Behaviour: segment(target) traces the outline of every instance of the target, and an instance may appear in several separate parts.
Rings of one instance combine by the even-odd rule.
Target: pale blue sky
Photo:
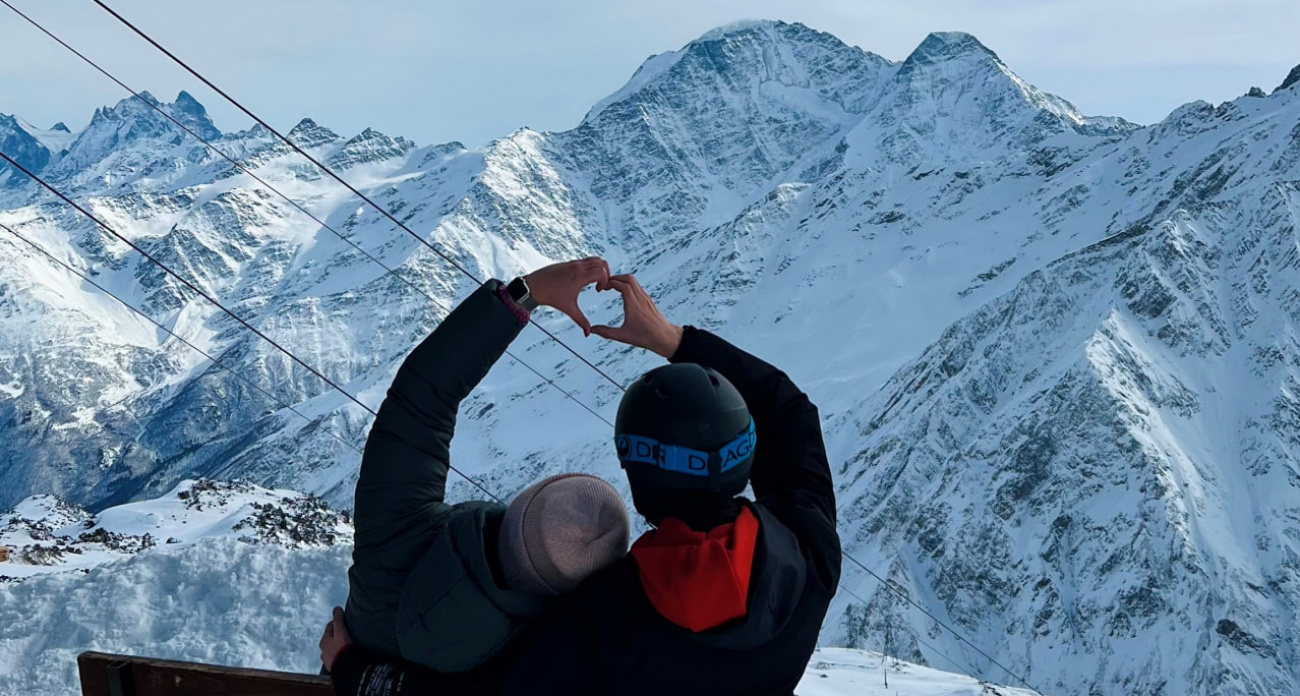
[[[648,55],[676,49],[717,25],[748,17],[798,21],[896,61],[903,59],[930,31],[957,30],[973,33],[1027,81],[1072,101],[1088,115],[1118,115],[1143,124],[1157,121],[1181,104],[1201,98],[1215,103],[1241,96],[1252,84],[1271,91],[1300,60],[1300,0],[639,0],[425,0],[109,0],[110,4],[276,126],[288,128],[307,115],[347,136],[369,126],[425,144],[458,140],[475,147],[524,126],[558,131],[575,126],[593,103],[621,86]],[[46,127],[61,119],[75,130],[86,123],[95,107],[120,100],[121,90],[0,6],[0,110]],[[168,101],[184,88],[206,105],[224,131],[247,127],[248,121],[86,0],[9,0],[132,84]]]

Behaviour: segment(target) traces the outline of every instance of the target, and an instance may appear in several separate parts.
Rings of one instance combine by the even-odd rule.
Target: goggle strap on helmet
[[[708,469],[709,489],[710,493],[716,493],[721,490],[722,458],[721,453],[709,453],[709,465]]]
[[[707,452],[679,446],[663,444],[653,438],[624,434],[616,437],[616,445],[621,465],[626,468],[629,463],[649,464],[665,471],[708,477],[710,490],[720,490],[721,475],[749,459],[756,445],[756,431],[752,417],[746,430],[717,451]]]

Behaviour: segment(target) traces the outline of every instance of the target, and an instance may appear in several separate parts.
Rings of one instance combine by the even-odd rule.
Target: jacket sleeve
[[[757,442],[750,483],[758,501],[791,505],[811,509],[823,515],[833,528],[836,519],[834,488],[817,409],[807,396],[779,369],[708,332],[687,326],[677,352],[669,360],[674,363],[694,363],[714,369],[727,378],[741,393],[755,422]]]
[[[523,324],[496,294],[499,281],[487,281],[452,311],[403,362],[374,421],[365,448],[355,494],[355,548],[358,553],[383,545],[434,512],[443,503],[450,464],[449,449],[460,402],[472,391],[520,332]]]
[[[438,696],[456,691],[453,680],[435,671],[416,664],[391,658],[351,644],[338,655],[330,672],[331,682],[336,696]]]

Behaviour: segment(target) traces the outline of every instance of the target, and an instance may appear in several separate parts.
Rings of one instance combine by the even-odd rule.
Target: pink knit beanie
[[[509,505],[500,531],[498,551],[507,586],[515,591],[536,595],[555,595],[571,591],[583,580],[625,556],[629,545],[630,523],[625,504],[613,487],[598,477],[582,474],[563,474],[542,480],[523,491]]]

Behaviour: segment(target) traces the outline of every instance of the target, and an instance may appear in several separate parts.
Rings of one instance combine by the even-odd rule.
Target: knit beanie
[[[624,557],[628,549],[630,530],[629,517],[623,500],[609,483],[597,477],[583,474],[563,474],[545,479],[524,490],[508,505],[499,536],[498,552],[507,587],[515,591],[535,595],[555,595],[569,592],[589,576]]]

